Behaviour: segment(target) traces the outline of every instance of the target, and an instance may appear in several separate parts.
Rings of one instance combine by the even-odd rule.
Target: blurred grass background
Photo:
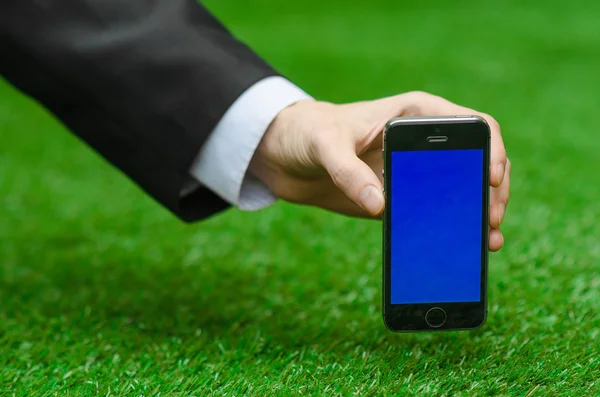
[[[385,330],[380,317],[380,224],[281,203],[255,214],[234,210],[192,226],[183,225],[144,195],[37,106],[5,84],[0,84],[0,208],[0,395],[174,395],[342,395],[585,396],[600,395],[600,172],[598,113],[600,102],[600,3],[592,0],[568,3],[555,1],[372,1],[308,0],[297,2],[211,0],[204,3],[237,34],[289,78],[318,98],[338,102],[375,98],[418,88],[494,115],[500,121],[513,167],[513,192],[505,227],[506,249],[490,258],[490,316],[485,328],[472,332],[394,336]]]

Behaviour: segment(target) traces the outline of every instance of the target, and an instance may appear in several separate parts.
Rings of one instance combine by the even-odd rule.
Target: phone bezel
[[[487,315],[488,238],[489,222],[489,174],[490,152],[490,129],[485,120],[477,116],[449,116],[445,117],[424,117],[396,118],[389,121],[385,127],[383,151],[384,169],[384,186],[386,202],[390,204],[392,171],[388,165],[391,164],[391,153],[395,151],[484,149],[482,190],[481,293],[481,302],[471,302],[411,304],[391,304],[390,263],[391,253],[389,227],[392,209],[388,208],[383,213],[383,316],[386,327],[394,332],[439,331],[473,329],[481,327],[485,322]],[[432,327],[426,323],[425,314],[434,307],[442,308],[446,313],[448,319],[441,327]],[[429,142],[427,138],[432,136],[443,136],[449,138],[442,142]]]

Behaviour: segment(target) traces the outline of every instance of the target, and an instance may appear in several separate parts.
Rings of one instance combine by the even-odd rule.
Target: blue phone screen
[[[391,153],[391,202],[387,205],[391,213],[390,235],[391,253],[391,304],[441,303],[456,302],[478,302],[481,298],[481,260],[482,216],[483,150],[436,150],[432,151],[401,151]]]

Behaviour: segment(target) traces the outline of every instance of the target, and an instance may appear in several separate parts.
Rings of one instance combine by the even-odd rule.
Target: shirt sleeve
[[[291,82],[280,76],[272,76],[261,80],[250,87],[233,103],[216,126],[190,167],[191,182],[182,190],[182,195],[187,195],[202,184],[227,202],[243,210],[249,211],[262,209],[274,203],[276,198],[266,185],[248,172],[250,162],[264,134],[279,112],[298,101],[313,98]]]

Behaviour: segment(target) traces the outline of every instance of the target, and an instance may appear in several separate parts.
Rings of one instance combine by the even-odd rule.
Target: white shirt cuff
[[[208,138],[190,169],[190,175],[197,181],[231,204],[248,211],[261,209],[274,203],[276,198],[266,185],[248,172],[249,164],[264,134],[277,115],[285,108],[300,100],[313,99],[309,95],[283,77],[273,76],[264,79],[256,83],[244,92],[229,108]],[[194,188],[187,185],[182,192],[184,196]]]

